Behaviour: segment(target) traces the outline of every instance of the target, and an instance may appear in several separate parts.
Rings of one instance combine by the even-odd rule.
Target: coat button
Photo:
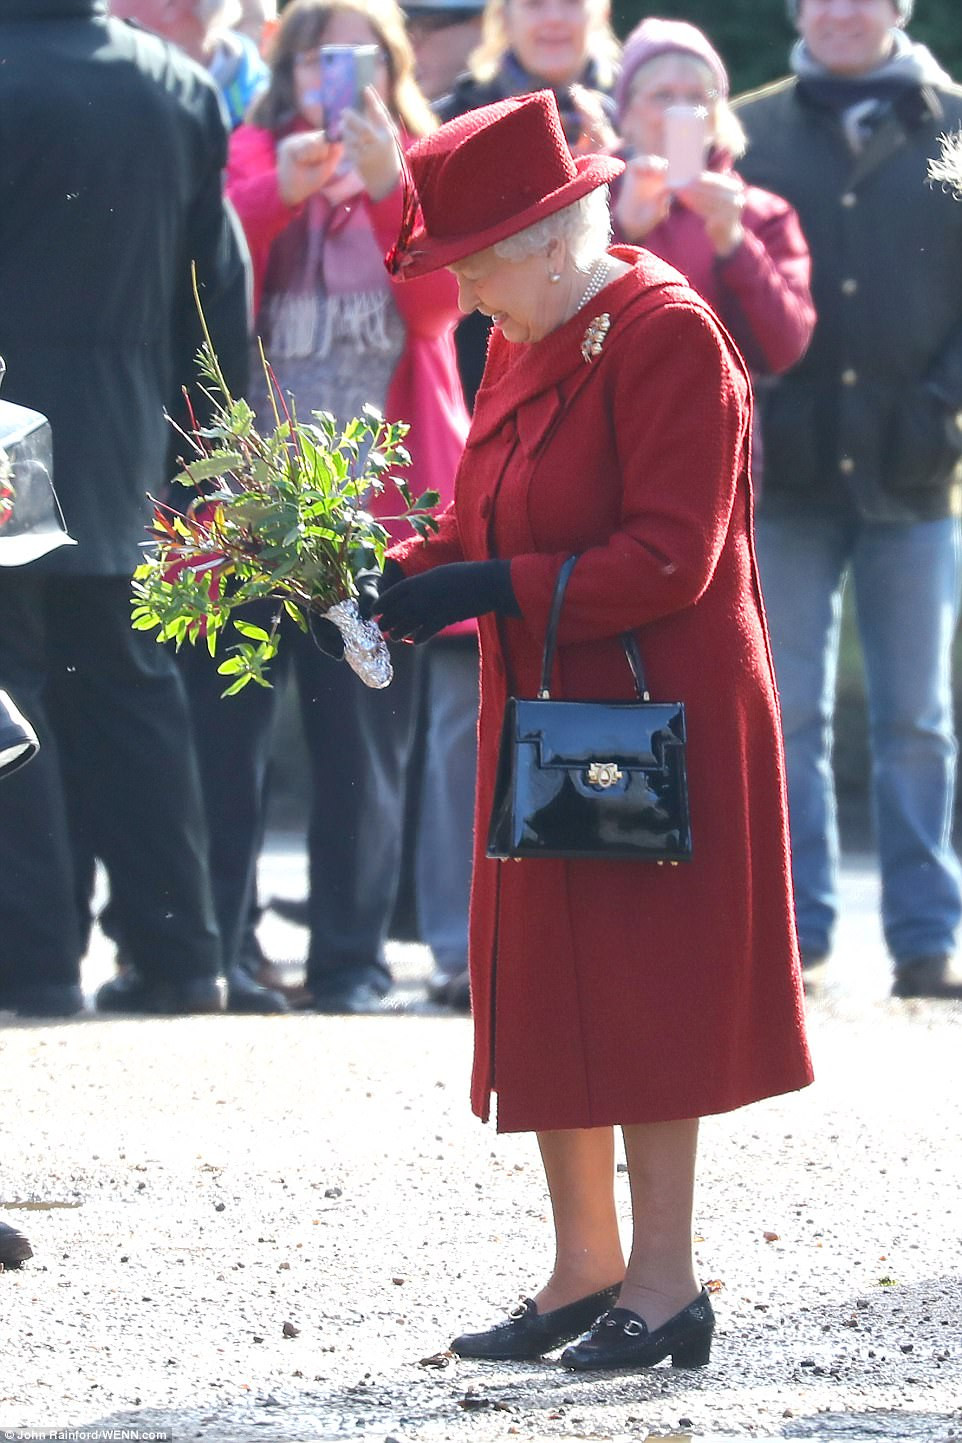
[[[490,496],[484,496],[481,501],[479,509],[481,518],[483,519],[487,519],[491,512],[491,500]]]
[[[843,280],[841,284],[841,290],[844,296],[849,296],[854,295],[858,289],[858,282],[855,278],[849,277]]]
[[[858,380],[858,374],[854,368],[847,368],[842,372],[841,379],[844,386],[851,387],[856,385]]]
[[[843,456],[839,462],[839,469],[842,473],[847,475],[852,473],[855,468],[855,462],[850,456]]]
[[[857,203],[857,196],[853,191],[848,191],[841,196],[840,202],[843,207],[848,208],[854,207]]]

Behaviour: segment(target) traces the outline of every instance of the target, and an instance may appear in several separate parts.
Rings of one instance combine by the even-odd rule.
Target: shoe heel
[[[706,1366],[709,1362],[712,1343],[712,1330],[708,1330],[687,1339],[672,1349],[671,1354],[672,1366],[676,1368],[689,1369]]]

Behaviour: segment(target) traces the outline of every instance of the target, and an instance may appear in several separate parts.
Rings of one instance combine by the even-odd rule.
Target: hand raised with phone
[[[731,254],[740,245],[744,235],[742,217],[745,201],[745,185],[736,175],[705,171],[678,192],[679,200],[703,219],[708,236],[717,255],[723,258]]]
[[[341,118],[344,153],[351,167],[359,176],[371,198],[377,202],[390,194],[399,183],[401,174],[397,132],[389,112],[374,87],[369,85],[363,92],[361,110],[346,109]]]
[[[619,232],[631,243],[639,242],[667,217],[671,201],[671,193],[668,186],[668,163],[663,157],[648,154],[635,156],[627,162],[626,171],[615,202],[614,213]]]
[[[342,157],[343,149],[341,144],[329,141],[322,129],[288,135],[278,143],[276,154],[278,191],[284,203],[293,208],[320,191],[330,182]]]

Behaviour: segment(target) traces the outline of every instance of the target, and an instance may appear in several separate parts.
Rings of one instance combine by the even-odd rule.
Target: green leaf
[[[218,478],[241,467],[243,462],[243,457],[238,451],[214,451],[205,457],[193,460],[183,469],[190,480],[195,483]]]
[[[266,642],[270,640],[268,632],[261,627],[239,619],[234,619],[233,624],[234,628],[241,634],[252,640]]]
[[[245,399],[238,399],[231,407],[229,413],[229,424],[232,432],[241,437],[246,437],[251,431],[255,418],[255,414]]]
[[[255,679],[252,673],[247,673],[230,684],[221,694],[222,699],[236,694]]]
[[[297,624],[301,631],[307,634],[309,630],[308,622],[301,609],[289,600],[285,599],[284,603],[284,608],[289,617]]]

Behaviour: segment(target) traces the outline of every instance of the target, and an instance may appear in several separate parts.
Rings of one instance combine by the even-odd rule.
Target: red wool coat
[[[509,558],[520,619],[481,618],[482,675],[476,852],[471,925],[471,967],[475,1040],[472,1105],[483,1118],[496,1091],[499,1130],[558,1129],[669,1120],[728,1110],[811,1081],[793,915],[778,707],[753,550],[749,469],[750,388],[745,367],[709,309],[674,270],[642,251],[619,247],[613,252],[634,266],[595,302],[535,346],[512,346],[496,331],[454,497],[437,536],[394,551],[407,573],[458,559]],[[573,552],[582,555],[568,586],[553,693],[563,697],[618,699],[634,694],[618,633],[636,631],[653,697],[686,702],[694,861],[674,867],[627,862],[489,861],[484,856],[502,714],[507,696],[536,694],[549,605],[560,565]],[[599,356],[587,364],[579,351],[587,322],[604,308],[612,324]]]

